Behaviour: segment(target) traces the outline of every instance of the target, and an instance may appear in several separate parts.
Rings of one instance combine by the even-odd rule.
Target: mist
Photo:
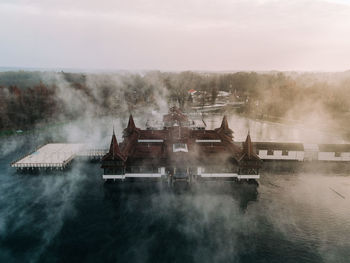
[[[350,77],[348,72],[326,73],[271,72],[267,73],[244,72],[230,73],[205,73],[185,72],[177,73],[152,71],[137,73],[126,72],[118,73],[75,73],[53,72],[7,72],[0,74],[0,90],[2,101],[0,108],[0,122],[3,132],[36,128],[65,124],[68,128],[60,138],[70,142],[76,141],[83,142],[100,143],[102,138],[106,136],[107,125],[110,131],[114,125],[119,129],[126,125],[128,115],[132,114],[141,121],[137,123],[140,127],[144,125],[147,119],[161,119],[170,106],[176,105],[186,111],[191,111],[193,106],[199,106],[189,100],[188,90],[193,89],[206,94],[202,102],[209,106],[217,100],[214,96],[219,90],[232,93],[231,102],[244,102],[244,107],[235,111],[230,110],[222,111],[218,116],[228,115],[236,133],[247,133],[247,130],[252,129],[256,140],[279,140],[326,143],[347,141],[350,135],[347,119],[350,98],[347,91]],[[58,127],[57,137],[62,130]],[[274,129],[264,129],[272,125]]]
[[[236,146],[246,140],[248,132],[253,142],[295,142],[307,144],[344,144],[350,142],[350,3],[345,0],[220,0],[216,1],[102,0],[49,1],[1,0],[0,5],[0,210],[0,262],[12,263],[27,262],[199,262],[273,262],[348,263],[350,256],[350,199],[349,162],[322,162],[316,161],[264,162],[258,182],[195,182],[185,189],[170,187],[162,182],[103,182],[101,161],[76,156],[64,171],[26,169],[17,171],[10,164],[48,143],[83,143],[90,149],[108,149],[114,131],[120,144],[123,140],[123,131],[132,113],[137,128],[145,129],[148,119],[160,122],[171,106],[176,106],[193,118],[202,119],[210,130],[218,128],[226,115]],[[218,155],[211,160],[215,165],[224,155]]]
[[[202,115],[209,130],[219,127],[224,114],[228,115],[229,126],[234,132],[234,141],[243,141],[250,130],[253,141],[266,141],[324,143],[340,143],[346,141],[346,132],[337,129],[345,114],[334,119],[335,113],[345,113],[330,109],[323,102],[323,93],[343,85],[346,73],[336,81],[332,78],[292,73],[285,79],[298,84],[296,89],[292,84],[292,95],[303,99],[290,105],[288,96],[281,97],[276,93],[291,89],[283,80],[281,86],[276,80],[277,73],[257,73],[262,78],[253,85],[241,79],[254,73],[180,73],[158,72],[103,74],[80,74],[47,72],[39,74],[41,82],[50,92],[38,88],[38,100],[31,104],[40,105],[40,93],[47,94],[53,109],[32,124],[19,125],[9,122],[2,122],[12,129],[23,129],[23,134],[1,137],[0,154],[0,208],[0,260],[8,262],[30,261],[35,262],[84,259],[88,262],[95,258],[136,262],[165,262],[177,257],[189,262],[247,262],[258,259],[267,261],[280,260],[282,255],[288,255],[284,260],[291,263],[299,255],[311,262],[346,262],[350,234],[348,202],[349,198],[347,170],[342,174],[324,174],[320,171],[308,172],[262,173],[259,188],[236,187],[229,184],[201,185],[190,192],[176,193],[150,185],[103,185],[100,165],[83,161],[74,162],[71,169],[62,173],[34,174],[17,174],[8,164],[47,142],[84,143],[107,150],[114,127],[119,143],[130,113],[134,115],[136,127],[145,128],[146,119],[161,119],[171,105],[182,106],[184,110],[191,111],[191,105],[188,101],[188,89],[204,90],[209,94],[206,103],[210,106],[213,88],[220,90],[230,85],[220,85],[220,76],[223,83],[232,81],[232,87],[227,90],[249,100],[244,109],[235,110],[231,109]],[[27,88],[15,83],[2,86],[3,101],[18,99],[23,120],[26,112],[25,93],[39,83],[35,83]],[[318,98],[305,96],[311,91],[319,90]],[[11,115],[11,109],[4,107],[2,113]],[[308,78],[312,78],[306,86],[298,86]],[[278,113],[278,121],[271,117],[271,112]],[[13,85],[17,85],[20,93],[13,92]],[[326,89],[322,88],[321,82],[331,86]],[[340,193],[345,199],[334,193],[331,188]],[[291,107],[278,108],[283,103]],[[253,108],[258,100],[260,107]]]

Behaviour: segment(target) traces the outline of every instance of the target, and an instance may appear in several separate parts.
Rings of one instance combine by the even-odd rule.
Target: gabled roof
[[[117,140],[113,129],[113,133],[110,146],[109,152],[104,156],[102,160],[104,161],[107,160],[120,160],[124,161],[126,160],[125,156],[121,153]]]
[[[230,130],[227,119],[226,115],[224,115],[221,125],[221,127],[220,128],[224,130]]]
[[[249,131],[246,139],[246,140],[243,145],[243,152],[246,153],[249,158],[251,157],[253,153],[253,149],[251,139]]]
[[[132,114],[130,114],[127,128],[124,129],[123,133],[123,137],[126,137],[130,135],[133,131],[138,130],[138,128],[136,128],[135,122],[134,122]]]
[[[196,130],[186,126],[172,126],[166,127],[162,130],[144,130],[137,128],[133,119],[132,115],[130,115],[128,125],[124,130],[123,141],[119,146],[116,140],[114,133],[113,133],[111,145],[109,152],[102,160],[118,159],[123,160],[127,165],[145,163],[154,163],[161,162],[165,164],[180,163],[184,161],[202,164],[208,164],[206,163],[216,164],[227,161],[237,163],[244,154],[248,152],[248,157],[257,156],[253,153],[250,136],[247,138],[246,143],[248,146],[244,152],[239,145],[234,144],[232,137],[232,131],[229,127],[226,115],[223,119],[220,127],[214,130]],[[177,107],[172,107],[166,116],[173,120],[178,117],[183,118],[188,118]],[[174,145],[179,143],[186,144],[187,152],[182,152],[174,151]],[[256,163],[256,158],[251,160]]]
[[[260,161],[261,160],[257,154],[253,151],[253,145],[251,141],[250,133],[248,132],[247,138],[243,144],[243,149],[241,157],[240,156],[239,161],[248,160],[256,160]]]
[[[215,131],[230,138],[231,140],[233,137],[233,132],[229,127],[226,115],[223,118],[221,125],[219,128],[215,129]]]

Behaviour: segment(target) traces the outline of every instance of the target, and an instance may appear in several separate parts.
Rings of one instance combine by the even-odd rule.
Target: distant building
[[[188,93],[191,95],[195,95],[193,94],[197,93],[197,91],[193,89],[189,89],[191,90],[188,90]]]

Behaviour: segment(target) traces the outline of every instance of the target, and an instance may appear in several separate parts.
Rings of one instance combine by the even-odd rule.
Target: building
[[[253,142],[253,147],[261,160],[265,161],[286,161],[311,162],[309,161],[318,162],[350,162],[350,144],[320,144],[298,143],[291,143],[269,142]]]
[[[318,158],[319,161],[324,161],[349,162],[350,160],[350,145],[348,144],[337,144],[339,145],[333,144],[319,144],[318,147],[319,147]]]
[[[304,151],[304,147],[302,143],[286,143],[266,142],[257,142],[253,144],[256,149],[256,151],[260,158],[265,161],[272,160],[299,161],[303,161],[305,155]]]
[[[11,166],[24,173],[29,172],[59,170],[67,169],[75,159],[81,160],[88,159],[96,161],[102,159],[103,179],[107,180],[146,179],[160,179],[175,182],[181,181],[192,182],[203,180],[247,180],[253,181],[259,178],[263,161],[265,171],[270,171],[274,169],[292,171],[306,168],[333,171],[348,171],[350,166],[350,144],[323,144],[279,142],[252,142],[249,132],[244,142],[233,142],[233,132],[228,125],[227,118],[223,117],[220,127],[213,130],[207,130],[206,123],[201,119],[192,119],[177,108],[171,107],[168,114],[164,115],[162,121],[146,123],[146,129],[137,128],[131,115],[128,124],[123,133],[123,141],[119,144],[113,130],[110,148],[106,149],[92,145],[69,143],[50,143],[43,145],[27,155],[12,162]]]
[[[163,118],[163,127],[159,129],[141,129],[136,127],[132,115],[130,115],[128,125],[123,132],[123,140],[119,145],[113,131],[109,152],[102,158],[102,166],[104,170],[103,179],[108,180],[139,178],[162,178],[174,182],[182,181],[191,182],[199,180],[216,180],[220,179],[231,180],[252,180],[259,179],[259,169],[261,165],[261,160],[254,152],[249,133],[241,148],[233,142],[233,131],[229,128],[226,116],[224,116],[220,127],[214,130],[206,130],[204,126],[197,127],[191,119],[174,106]]]

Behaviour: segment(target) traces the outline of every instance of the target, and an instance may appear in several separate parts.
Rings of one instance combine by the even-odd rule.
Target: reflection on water
[[[68,262],[81,261],[94,262],[98,261],[117,262],[274,262],[347,262],[350,257],[350,179],[349,175],[315,174],[308,173],[300,174],[264,174],[258,187],[254,185],[204,182],[186,192],[178,193],[158,184],[151,183],[106,185],[101,181],[99,164],[77,164],[68,174],[40,176],[15,175],[9,169],[6,174],[1,174],[0,220],[0,262],[46,262],[51,261]],[[341,194],[344,198],[336,194],[333,190]]]
[[[139,195],[143,197],[149,196],[158,195],[161,200],[171,198],[176,202],[180,202],[176,205],[182,206],[181,201],[182,201],[184,196],[190,198],[195,198],[198,196],[206,197],[214,199],[218,196],[222,198],[226,198],[235,200],[242,211],[246,210],[250,202],[257,201],[258,193],[258,184],[248,184],[245,182],[238,183],[230,182],[201,182],[190,186],[188,185],[185,187],[177,185],[173,187],[169,187],[166,183],[157,181],[159,182],[144,182],[140,183],[134,182],[117,182],[111,183],[109,182],[104,184],[104,188],[105,200],[111,201],[116,203],[125,202],[128,200],[130,195]]]
[[[9,163],[42,142],[31,137],[27,140],[0,142],[0,262],[170,262],[350,262],[350,177],[346,168],[343,174],[326,173],[321,169],[305,172],[300,171],[264,172],[259,182],[259,186],[208,182],[199,184],[187,191],[177,192],[154,183],[105,185],[101,179],[102,171],[98,163],[75,163],[71,170],[61,174],[33,175],[17,174],[9,167]],[[246,137],[246,131],[237,128],[244,126],[244,121],[230,117],[230,126],[234,129],[237,141]],[[273,134],[266,137],[272,138],[279,135],[279,131]],[[79,129],[79,136],[85,136]],[[106,146],[110,138],[106,138]]]
[[[234,114],[228,116],[229,127],[234,131],[234,137],[236,141],[244,141],[249,129],[253,141],[297,142],[318,143],[343,143],[345,142],[342,137],[337,135],[339,131],[331,130],[335,127],[323,127],[322,129],[317,126],[307,123],[297,125],[285,123],[284,124],[244,118]],[[204,119],[209,129],[214,129],[220,126],[222,119],[222,113],[217,115],[213,115],[205,116]]]

